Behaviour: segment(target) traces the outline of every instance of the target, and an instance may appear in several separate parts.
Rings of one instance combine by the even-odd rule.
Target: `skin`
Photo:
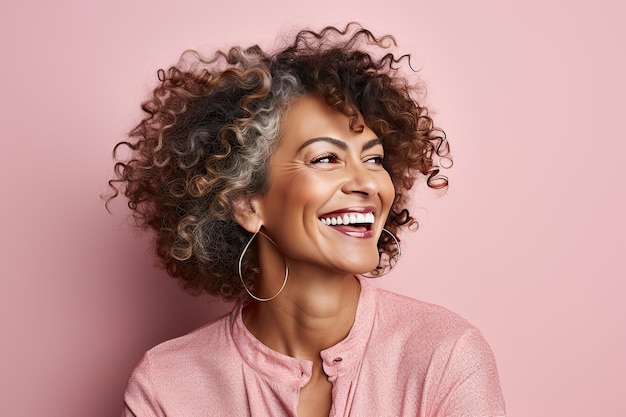
[[[268,191],[239,206],[236,215],[238,222],[249,231],[254,232],[260,229],[275,242],[275,246],[267,239],[258,234],[259,258],[262,274],[255,284],[255,295],[268,298],[277,292],[283,281],[286,261],[289,271],[289,280],[279,296],[268,302],[252,302],[243,310],[243,319],[246,326],[261,342],[276,351],[296,358],[310,360],[313,364],[313,377],[300,391],[298,416],[328,416],[331,405],[331,385],[323,371],[320,352],[338,343],[347,336],[354,322],[360,290],[359,282],[353,275],[373,270],[378,262],[377,242],[394,198],[394,189],[390,177],[381,165],[384,149],[376,134],[366,126],[359,132],[352,132],[349,127],[349,118],[312,96],[305,96],[292,104],[282,120],[279,144],[270,161],[270,177]],[[347,213],[374,213],[374,223],[366,226],[333,226],[322,224],[320,217],[334,217]]]

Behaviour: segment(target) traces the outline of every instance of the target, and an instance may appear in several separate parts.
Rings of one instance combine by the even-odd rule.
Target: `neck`
[[[360,284],[354,276],[350,275],[331,276],[327,275],[314,278],[307,274],[300,274],[296,271],[291,271],[284,291],[273,300],[266,302],[254,302],[245,307],[243,317],[246,327],[264,344],[276,351],[297,358],[318,361],[320,352],[336,344],[347,336],[354,322],[360,291]]]

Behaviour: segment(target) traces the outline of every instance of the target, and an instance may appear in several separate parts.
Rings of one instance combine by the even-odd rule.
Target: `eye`
[[[377,156],[368,157],[365,161],[365,163],[372,164],[379,166],[382,166],[384,157],[379,155]]]
[[[317,164],[331,164],[338,163],[339,159],[337,155],[333,154],[324,154],[326,155],[319,156],[315,158],[310,161],[310,164],[314,165]]]

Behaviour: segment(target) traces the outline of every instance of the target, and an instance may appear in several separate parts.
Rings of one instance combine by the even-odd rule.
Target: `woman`
[[[235,47],[208,60],[193,51],[184,53],[179,65],[158,73],[161,83],[143,107],[147,117],[131,132],[131,140],[117,145],[131,148],[130,161],[118,162],[113,186],[121,185],[139,225],[154,231],[157,254],[167,271],[193,293],[207,292],[231,300],[239,300],[231,314],[178,339],[168,341],[148,351],[131,376],[125,397],[125,416],[494,416],[505,415],[493,354],[477,329],[447,310],[369,286],[365,276],[380,276],[396,263],[400,249],[395,233],[417,224],[406,208],[411,185],[422,175],[431,188],[446,188],[448,180],[439,175],[438,160],[448,157],[447,141],[415,98],[418,92],[397,69],[409,56],[396,57],[387,49],[396,42],[389,36],[378,38],[354,23],[341,30],[329,26],[320,32],[301,31],[287,48],[269,55],[256,46],[245,49]]]

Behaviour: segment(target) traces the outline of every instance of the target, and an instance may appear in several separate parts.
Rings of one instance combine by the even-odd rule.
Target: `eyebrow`
[[[327,142],[343,150],[348,150],[348,144],[341,140],[335,138],[327,137],[320,137],[316,138],[313,138],[306,141],[297,149],[298,154],[302,149],[314,143],[322,141]],[[378,145],[383,145],[382,139],[378,138],[375,138],[368,141],[363,145],[362,150],[366,150]]]

